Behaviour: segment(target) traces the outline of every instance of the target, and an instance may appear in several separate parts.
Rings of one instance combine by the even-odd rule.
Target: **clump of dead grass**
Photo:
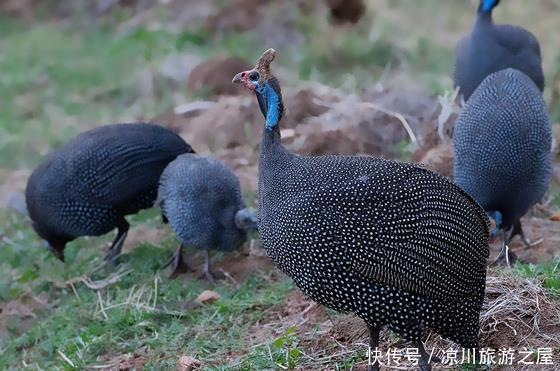
[[[481,344],[518,347],[551,346],[560,346],[560,301],[551,297],[551,292],[545,288],[539,279],[519,277],[508,271],[493,272],[487,277],[486,298],[481,317]],[[500,340],[502,344],[495,344],[495,340]]]

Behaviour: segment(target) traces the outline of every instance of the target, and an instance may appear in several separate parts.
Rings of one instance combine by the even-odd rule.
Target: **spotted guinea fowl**
[[[457,46],[455,53],[454,85],[459,87],[466,102],[479,84],[490,74],[506,68],[515,68],[529,76],[542,92],[544,88],[544,78],[542,66],[540,47],[538,42],[534,35],[522,28],[507,24],[495,25],[492,19],[492,9],[499,4],[499,0],[480,0],[477,17],[471,33],[461,40]]]
[[[507,244],[515,234],[519,234],[528,247],[529,243],[525,238],[521,226],[520,219],[529,208],[541,200],[547,190],[551,174],[551,127],[545,103],[540,92],[531,79],[521,72],[513,69],[507,69],[489,75],[476,90],[457,119],[454,131],[454,147],[455,155],[454,176],[455,182],[476,199],[496,222],[496,230],[502,230],[503,246],[502,254],[509,260]]]
[[[181,242],[174,255],[167,265],[172,264],[173,274],[186,271],[190,269],[183,259],[183,246],[190,246],[206,251],[206,258],[203,275],[211,282],[215,279],[210,267],[210,250],[231,251],[240,247],[245,242],[247,235],[245,231],[258,228],[255,214],[244,205],[238,178],[226,165],[211,157],[193,154],[185,154],[180,156],[168,165],[161,176],[158,194],[158,203],[162,209],[162,213],[170,223]]]
[[[145,123],[134,124],[116,124],[103,126],[84,132],[45,159],[34,171],[28,181],[26,192],[27,207],[36,233],[48,242],[49,247],[60,260],[64,261],[64,249],[67,243],[81,236],[101,235],[117,228],[118,233],[107,255],[107,259],[116,264],[124,241],[130,226],[124,216],[152,206],[156,198],[159,178],[165,167],[180,154],[193,152],[190,146],[175,133],[158,125]]]
[[[261,57],[254,69],[237,74],[233,80],[254,91],[265,120],[260,148],[259,167],[259,229],[265,249],[276,265],[293,279],[298,287],[310,298],[332,309],[353,312],[365,321],[369,329],[371,348],[377,348],[380,327],[387,325],[420,349],[422,369],[430,369],[429,358],[420,340],[424,330],[429,328],[469,349],[478,347],[479,315],[485,291],[486,262],[488,255],[488,219],[483,209],[465,192],[442,176],[418,166],[369,157],[347,156],[298,156],[288,151],[281,143],[279,123],[284,112],[280,87],[277,79],[271,75],[269,66],[275,55],[274,49],[268,49]]]

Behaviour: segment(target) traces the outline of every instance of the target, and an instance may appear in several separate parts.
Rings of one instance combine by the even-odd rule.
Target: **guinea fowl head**
[[[257,218],[254,212],[248,208],[244,208],[237,211],[235,215],[235,224],[238,229],[246,231],[249,230],[258,230]]]
[[[271,74],[270,65],[275,57],[275,50],[271,48],[264,52],[253,69],[236,74],[231,82],[242,84],[249,89],[255,92],[261,111],[266,118],[265,127],[270,130],[276,127],[282,117],[284,110],[280,86],[278,80]]]
[[[44,239],[45,244],[46,248],[52,252],[58,259],[64,262],[64,251],[66,244],[71,240],[57,235],[51,232],[49,228],[44,226],[39,223],[33,222],[33,227],[36,232],[40,237]]]
[[[489,14],[491,13],[493,8],[497,6],[499,4],[500,0],[481,0],[480,2],[479,9],[479,13]]]

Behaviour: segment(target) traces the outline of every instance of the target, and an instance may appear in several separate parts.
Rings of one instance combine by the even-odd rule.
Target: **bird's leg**
[[[536,241],[532,242],[528,239],[526,237],[523,229],[520,220],[517,220],[514,224],[512,234],[511,232],[510,241],[517,233],[520,237],[520,238],[524,244],[527,249],[533,246],[537,245],[543,241],[543,239],[542,238]]]
[[[212,272],[211,267],[211,262],[210,251],[211,250],[207,249],[205,251],[206,255],[205,260],[203,271],[202,277],[200,278],[205,279],[211,282],[215,282],[218,277]]]
[[[379,328],[371,326],[366,323],[369,333],[369,345],[368,358],[369,356],[368,363],[368,371],[380,371],[380,366],[379,359],[372,356],[373,352],[377,350],[379,345]]]
[[[502,257],[506,251],[507,245],[507,238],[506,233],[503,229],[501,232],[502,242],[502,246],[498,255],[495,259],[490,265],[491,266],[493,266],[497,264],[502,258]]]
[[[419,365],[421,371],[428,371],[432,370],[431,364],[429,364],[433,361],[434,362],[440,362],[442,361],[438,358],[428,354],[425,349],[423,344],[421,340],[417,340],[414,345],[419,351],[420,356]]]
[[[130,226],[128,222],[122,217],[117,223],[118,233],[109,250],[106,255],[105,260],[109,261],[113,265],[115,266],[119,264],[119,258],[124,241],[125,240]]]
[[[511,239],[511,237],[513,230],[513,226],[509,231],[503,230],[501,231],[502,239],[502,247],[499,254],[496,258],[489,266],[495,266],[501,262],[505,262],[506,267],[510,267],[517,259],[516,255],[510,251],[508,243]]]
[[[168,261],[163,265],[162,269],[164,269],[171,265],[172,270],[171,277],[174,277],[180,273],[184,273],[192,270],[186,262],[183,257],[183,244],[181,243],[174,252]]]

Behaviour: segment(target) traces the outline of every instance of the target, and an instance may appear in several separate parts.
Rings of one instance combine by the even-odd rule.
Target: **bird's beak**
[[[55,248],[49,248],[52,253],[62,262],[64,263],[65,259],[63,250],[59,250]]]
[[[50,251],[62,262],[64,262],[64,249],[58,249],[52,246],[51,245],[48,241],[45,240],[44,242],[46,246],[46,248]]]
[[[56,250],[55,253],[55,255],[63,264],[65,261],[64,253],[61,251]]]
[[[257,231],[259,230],[258,225],[258,221],[256,217],[254,218],[252,218],[250,223],[248,227],[253,230]]]
[[[232,83],[237,83],[235,84],[242,83],[242,77],[245,72],[241,72],[237,74],[236,74],[232,80]]]

